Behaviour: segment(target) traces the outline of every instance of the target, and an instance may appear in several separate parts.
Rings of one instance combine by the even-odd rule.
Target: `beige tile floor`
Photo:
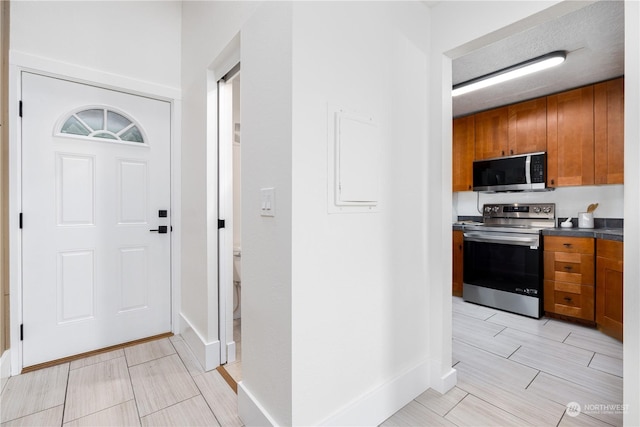
[[[0,420],[3,426],[198,426],[242,426],[237,414],[237,396],[216,370],[204,373],[180,335],[113,351],[21,375],[9,378],[0,396]]]
[[[622,426],[622,414],[603,406],[622,403],[622,344],[593,329],[545,318],[539,320],[526,318],[463,302],[460,298],[453,298],[453,364],[457,370],[458,385],[444,395],[429,389],[384,422],[383,426]],[[128,426],[132,425],[157,426],[241,426],[237,413],[237,397],[217,371],[204,373],[180,336],[176,336],[76,361],[10,378],[0,396],[1,426]],[[568,416],[565,411],[568,402],[578,402],[582,410],[577,417]]]
[[[458,385],[444,395],[429,389],[382,424],[386,426],[622,426],[622,413],[610,405],[622,404],[622,343],[606,336],[597,330],[547,318],[537,320],[467,303],[460,298],[453,297],[453,364],[457,371]],[[579,403],[582,411],[574,418],[565,413],[566,405],[571,402]]]

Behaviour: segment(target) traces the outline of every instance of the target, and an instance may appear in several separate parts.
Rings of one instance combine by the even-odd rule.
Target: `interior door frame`
[[[220,359],[221,364],[235,361],[236,344],[233,333],[233,260],[234,212],[233,197],[234,191],[233,168],[233,112],[233,82],[240,72],[240,63],[238,63],[216,82],[217,86],[217,148],[218,204],[218,218],[225,221],[225,226],[218,229],[218,265],[219,301],[219,335],[221,344]]]
[[[226,183],[220,182],[224,177],[219,170],[219,87],[218,82],[226,76],[240,63],[241,53],[240,33],[237,33],[228,44],[210,64],[207,69],[207,131],[207,157],[206,161],[207,181],[207,287],[211,290],[217,290],[217,301],[209,300],[208,305],[211,315],[215,308],[215,326],[217,334],[217,348],[213,365],[218,366],[228,361],[228,354],[235,353],[235,341],[233,341],[233,289],[222,286],[225,280],[233,281],[233,199],[224,206],[220,206],[220,198],[219,191],[222,185],[230,186],[232,181],[231,169]],[[218,229],[217,219],[225,219],[225,229]],[[229,249],[225,255],[219,248],[228,246]],[[232,141],[229,145],[229,154],[232,149]],[[231,343],[226,341],[230,335]]]
[[[180,283],[180,255],[181,227],[180,202],[181,198],[180,187],[180,98],[179,90],[134,79],[17,52],[11,52],[9,60],[9,213],[9,231],[10,341],[10,365],[11,375],[19,375],[23,367],[23,353],[20,329],[23,317],[22,280],[22,264],[23,250],[19,214],[22,210],[22,132],[19,111],[22,89],[22,72],[28,72],[81,84],[86,84],[109,90],[116,90],[128,94],[150,98],[170,103],[171,119],[170,150],[170,206],[174,228],[171,237],[171,328],[173,333],[179,333]]]

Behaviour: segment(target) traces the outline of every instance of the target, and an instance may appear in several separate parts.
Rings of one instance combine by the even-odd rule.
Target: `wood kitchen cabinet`
[[[606,334],[622,341],[623,337],[623,243],[616,241],[597,239],[596,277],[596,319],[597,327]]]
[[[547,99],[544,97],[482,112],[475,115],[475,131],[476,135],[475,148],[475,160],[484,159],[536,152],[546,151],[547,141],[547,113],[546,109]]]
[[[455,296],[462,296],[463,286],[463,231],[455,230],[453,232],[453,270],[452,279],[453,283],[452,288],[452,294]]]
[[[624,78],[619,78],[594,85],[594,95],[595,165],[595,184],[624,184]]]
[[[623,184],[624,177],[624,77],[611,80],[508,106],[492,109],[459,119],[454,119],[453,166],[453,191],[469,191],[472,187],[472,161],[542,151],[547,151],[547,187],[611,184]]]
[[[475,124],[474,115],[458,118],[453,120],[453,143],[452,150],[453,192],[460,191],[471,191],[473,182],[472,173],[472,167],[474,158],[475,134]]]
[[[595,252],[595,239],[591,238],[552,236],[544,236],[544,308],[545,312],[593,322],[595,318],[594,304],[595,300],[594,280],[595,272],[594,256]]]
[[[475,114],[475,160],[487,159],[506,156],[508,152],[508,107],[502,107]]]
[[[590,185],[595,183],[594,174],[594,87],[591,85],[547,97],[547,187]]]
[[[547,99],[544,97],[508,106],[508,155],[523,154],[537,152],[543,152],[547,150]]]

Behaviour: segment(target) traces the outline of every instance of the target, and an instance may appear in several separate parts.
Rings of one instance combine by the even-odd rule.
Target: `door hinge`
[[[23,341],[24,335],[24,331],[23,324],[21,324],[20,327],[20,341]]]
[[[225,228],[225,220],[223,219],[218,219],[218,229]]]
[[[23,117],[23,103],[21,99],[19,102],[19,109],[18,114],[19,112],[19,117]]]
[[[21,213],[19,213],[19,228],[22,229],[23,227],[23,214]]]

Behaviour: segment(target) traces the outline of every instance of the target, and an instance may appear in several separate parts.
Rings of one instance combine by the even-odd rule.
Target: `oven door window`
[[[524,246],[496,243],[464,241],[464,266],[463,277],[464,283],[521,294],[540,295],[541,275],[541,248],[532,249],[528,246]]]

